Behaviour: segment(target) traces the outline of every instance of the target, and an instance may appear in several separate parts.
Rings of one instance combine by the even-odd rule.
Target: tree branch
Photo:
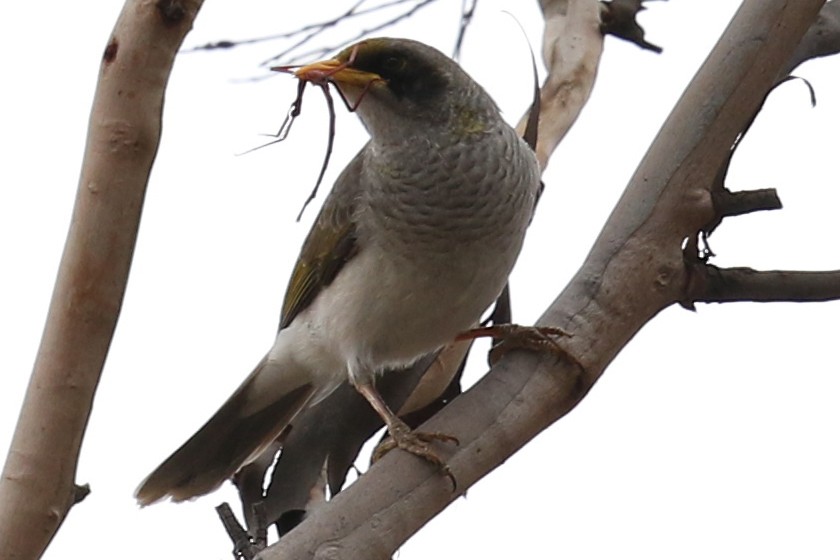
[[[732,192],[726,189],[712,190],[713,203],[717,214],[720,218],[737,216],[759,211],[782,209],[782,204],[775,189],[760,189],[748,191]]]
[[[225,529],[233,544],[233,555],[235,559],[253,560],[259,552],[260,547],[252,542],[251,537],[238,521],[227,503],[223,503],[215,508],[218,515]]]
[[[604,36],[600,29],[601,23],[600,17],[601,9],[598,0],[539,0],[545,20],[542,55],[548,74],[541,89],[539,132],[536,154],[542,169],[546,167],[550,158],[557,146],[574,123],[591,94],[603,50]],[[520,134],[525,129],[525,121],[523,117],[518,127]]]
[[[299,61],[317,59],[374,32],[383,30],[409,18],[421,9],[430,5],[437,0],[389,0],[374,6],[363,7],[367,0],[354,0],[351,6],[338,15],[321,21],[303,26],[292,31],[241,40],[219,40],[186,49],[185,53],[207,50],[232,49],[245,45],[282,40],[287,40],[299,37],[295,42],[270,58],[261,62],[260,66],[269,66],[280,60],[289,65]],[[321,46],[305,52],[300,50],[330,30],[336,29],[350,21],[369,16],[378,12],[386,12],[385,18],[372,22],[372,26],[355,33],[352,37],[342,39],[329,46]],[[387,15],[388,11],[405,4],[410,4],[395,15]],[[472,17],[464,13],[462,17],[468,20]]]
[[[201,0],[127,1],[104,51],[74,211],[39,351],[0,483],[0,536],[4,558],[22,559],[40,557],[76,499],[82,495],[74,484],[77,461],[94,394],[120,311],[137,232],[146,185],[158,145],[164,91],[174,57],[201,4]]]
[[[762,302],[820,302],[840,299],[840,271],[758,271],[747,267],[731,268],[721,268],[708,264],[699,264],[692,269],[689,286],[686,291],[686,300],[693,302],[718,303],[743,301]]]
[[[822,0],[746,0],[668,119],[638,169],[579,272],[540,319],[539,324],[559,326],[573,335],[560,341],[567,354],[537,355],[520,352],[509,352],[485,377],[423,426],[424,431],[441,431],[458,437],[462,445],[451,452],[446,461],[463,491],[496,467],[538,433],[574,407],[583,398],[613,358],[647,321],[682,296],[688,278],[681,251],[681,241],[701,230],[714,216],[709,186],[735,140],[823,4]],[[459,496],[449,491],[448,481],[420,460],[403,453],[390,453],[330,503],[315,512],[285,538],[259,555],[264,560],[319,558],[357,558],[384,559],[430,519]]]
[[[545,21],[542,54],[548,74],[541,89],[539,132],[536,154],[541,166],[544,170],[554,151],[573,125],[588,100],[594,85],[603,50],[605,33],[613,33],[638,44],[643,40],[644,32],[635,22],[635,14],[642,9],[640,0],[620,1],[605,4],[596,0],[539,0]],[[521,134],[525,128],[527,115],[520,120],[517,128]],[[649,50],[662,51],[658,47],[648,44]],[[605,16],[611,20],[611,24],[604,21]]]
[[[840,0],[829,0],[823,6],[817,19],[805,35],[780,75],[784,76],[788,75],[797,67],[804,62],[811,59],[840,53]]]

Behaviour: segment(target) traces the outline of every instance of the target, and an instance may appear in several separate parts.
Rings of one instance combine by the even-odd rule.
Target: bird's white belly
[[[348,375],[358,379],[365,379],[389,367],[409,365],[421,356],[451,342],[457,334],[472,327],[485,309],[493,302],[504,285],[513,262],[488,262],[486,255],[471,260],[459,252],[457,261],[441,267],[442,260],[428,264],[434,271],[418,269],[416,264],[409,266],[372,248],[367,248],[345,265],[334,282],[323,290],[308,308],[299,315],[288,329],[298,340],[295,359],[338,383]]]

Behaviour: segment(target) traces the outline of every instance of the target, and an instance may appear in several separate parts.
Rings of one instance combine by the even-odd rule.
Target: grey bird
[[[164,498],[181,501],[209,493],[259,455],[288,427],[300,410],[320,402],[347,379],[384,420],[395,446],[442,465],[429,443],[447,436],[414,432],[388,408],[372,383],[385,370],[402,368],[454,341],[457,336],[473,327],[503,289],[522,246],[540,188],[540,169],[532,150],[502,118],[492,98],[451,59],[425,44],[403,39],[380,38],[362,41],[340,52],[335,58],[305,66],[295,73],[301,79],[319,83],[332,82],[358,114],[371,139],[340,174],[305,241],[285,294],[279,331],[271,350],[213,417],[142,482],[135,496],[144,506]]]

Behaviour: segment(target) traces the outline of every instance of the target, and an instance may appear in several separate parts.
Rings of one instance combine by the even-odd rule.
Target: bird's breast
[[[313,305],[313,329],[329,334],[331,342],[325,346],[338,349],[352,372],[375,372],[387,367],[410,364],[421,355],[435,350],[452,341],[458,333],[473,326],[502,290],[520,250],[533,210],[540,174],[533,155],[509,128],[467,142],[421,139],[417,145],[408,142],[369,154],[360,180],[368,182],[359,191],[355,218],[358,252]]]
[[[473,251],[482,259],[490,257],[485,254],[489,248],[498,253],[517,252],[532,214],[539,179],[533,157],[510,129],[501,129],[477,135],[416,140],[376,152],[370,159],[371,181],[373,185],[359,211],[368,214],[360,223],[370,224],[373,239],[381,241],[386,250],[411,254],[414,259],[422,255],[432,258],[468,257]]]

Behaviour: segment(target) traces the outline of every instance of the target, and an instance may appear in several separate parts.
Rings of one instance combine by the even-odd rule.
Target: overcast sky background
[[[840,454],[838,447],[840,372],[836,357],[840,304],[741,304],[700,306],[696,314],[675,307],[660,314],[623,351],[581,405],[458,500],[401,549],[400,560],[428,558],[837,558],[840,554]],[[163,138],[151,180],[125,304],[96,399],[79,466],[78,482],[92,484],[92,494],[72,511],[44,558],[229,558],[230,545],[212,507],[235,496],[229,488],[186,505],[163,504],[140,510],[131,497],[138,482],[214,412],[272,343],[287,278],[316,207],[309,208],[301,224],[294,220],[317,175],[326,140],[326,108],[313,89],[287,142],[243,156],[234,155],[265,141],[259,134],[276,131],[296,91],[288,75],[252,81],[267,74],[257,65],[282,48],[276,42],[229,51],[180,54],[167,93]],[[50,1],[11,4],[0,21],[0,58],[6,82],[0,106],[3,184],[0,193],[0,452],[7,450],[39,341],[71,212],[100,56],[122,5],[118,0],[78,3]],[[737,2],[677,0],[653,3],[641,19],[651,40],[666,49],[658,56],[609,37],[592,98],[545,172],[547,188],[513,279],[515,320],[531,323],[574,274],[662,122],[734,13]],[[819,270],[838,268],[836,210],[839,205],[836,128],[840,120],[840,60],[809,61],[797,71],[815,87],[819,105],[810,109],[806,87],[795,81],[776,91],[736,156],[728,181],[730,190],[777,187],[786,209],[727,220],[711,239],[716,265]],[[464,45],[462,64],[497,100],[508,120],[514,123],[528,105],[531,86],[527,45],[505,10],[514,13],[539,49],[542,23],[536,2],[482,0]],[[207,1],[185,46],[223,39],[243,39],[294,29],[343,10],[344,3],[238,2]],[[386,34],[416,38],[450,52],[457,31],[460,2],[439,2]],[[355,116],[339,111],[335,154],[324,184],[328,186],[365,140]],[[483,353],[479,353],[469,376],[470,382],[483,372]]]

